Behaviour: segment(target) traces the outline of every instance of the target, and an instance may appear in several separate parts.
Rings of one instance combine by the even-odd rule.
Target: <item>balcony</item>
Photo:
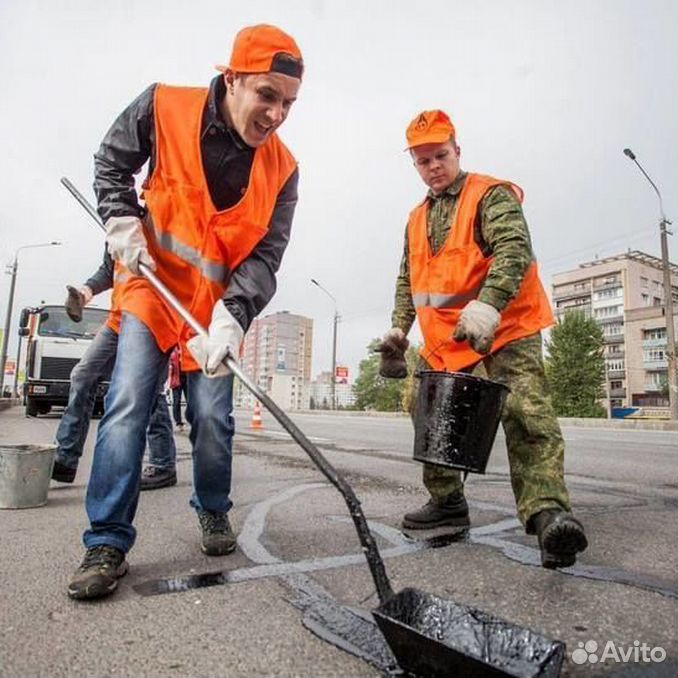
[[[664,371],[668,369],[668,363],[666,358],[662,360],[643,361],[643,368],[648,371]]]
[[[658,339],[643,339],[642,344],[643,349],[649,348],[664,347],[667,345],[666,337]]]
[[[602,290],[622,287],[621,279],[616,279],[609,282],[602,280],[593,280],[593,291],[598,291]]]
[[[618,334],[608,335],[604,336],[604,341],[606,344],[615,343],[624,343],[624,336],[623,332]]]
[[[644,384],[644,389],[646,393],[658,393],[662,390],[663,386],[660,384],[652,382],[648,382]]]
[[[626,374],[624,369],[620,370],[614,369],[616,370],[608,369],[607,374],[608,379],[612,380],[613,379],[625,379]]]
[[[607,353],[606,352],[605,357],[609,360],[613,360],[617,359],[621,360],[625,358],[625,351],[624,349],[620,349],[613,352]]]
[[[573,298],[587,298],[590,303],[591,294],[589,289],[585,289],[562,288],[553,290],[553,300],[561,300]]]
[[[624,388],[616,388],[614,389],[610,389],[609,393],[609,397],[612,398],[625,398],[626,396],[626,389]]]

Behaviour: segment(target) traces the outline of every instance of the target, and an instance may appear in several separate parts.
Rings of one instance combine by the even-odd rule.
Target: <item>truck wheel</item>
[[[33,398],[28,397],[26,398],[25,415],[28,417],[38,417],[38,405]]]

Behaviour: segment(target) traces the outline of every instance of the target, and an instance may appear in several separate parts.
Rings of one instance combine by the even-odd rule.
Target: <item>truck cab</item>
[[[19,334],[27,338],[25,373],[26,377],[23,393],[26,416],[33,416],[49,413],[53,406],[66,406],[69,396],[71,371],[83,356],[97,332],[104,324],[108,315],[108,310],[94,307],[84,307],[80,323],[69,318],[63,306],[55,305],[46,305],[40,307],[22,309]],[[95,412],[103,410],[103,400],[111,375],[105,375],[98,387],[95,403]]]

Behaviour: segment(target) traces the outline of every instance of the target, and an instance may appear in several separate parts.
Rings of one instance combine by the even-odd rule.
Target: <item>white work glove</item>
[[[238,359],[240,348],[244,335],[244,331],[239,323],[228,310],[221,299],[216,302],[213,310],[211,322],[208,331],[208,336],[197,335],[187,342],[188,348],[205,375],[210,378],[229,375],[229,370],[221,363],[228,353],[234,360]]]
[[[494,340],[494,336],[500,322],[500,314],[493,306],[477,300],[473,300],[466,305],[462,311],[453,337],[457,341],[468,340],[473,350],[480,354],[486,354],[490,352]]]
[[[106,222],[106,241],[109,253],[114,260],[120,262],[135,275],[140,275],[139,264],[143,263],[154,271],[156,266],[148,251],[142,224],[139,218],[131,216],[111,217]]]

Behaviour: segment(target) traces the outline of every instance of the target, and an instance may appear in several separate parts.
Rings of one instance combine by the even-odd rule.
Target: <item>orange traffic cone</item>
[[[263,423],[261,415],[261,407],[258,401],[256,401],[255,404],[252,418],[250,426],[251,429],[263,429]]]

